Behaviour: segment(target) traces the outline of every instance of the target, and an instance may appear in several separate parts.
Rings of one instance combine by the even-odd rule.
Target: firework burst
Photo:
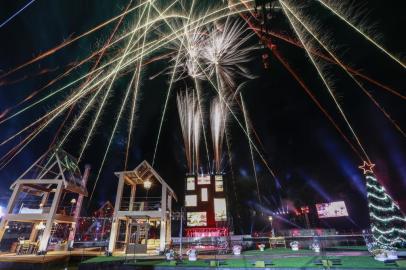
[[[237,87],[235,81],[237,77],[252,79],[256,77],[243,65],[251,60],[253,51],[257,50],[258,46],[247,46],[254,33],[247,31],[247,28],[244,23],[227,18],[224,24],[215,23],[209,31],[208,37],[204,45],[204,49],[202,55],[203,58],[210,76],[218,76],[220,85],[218,87],[223,91],[226,89],[233,90]]]

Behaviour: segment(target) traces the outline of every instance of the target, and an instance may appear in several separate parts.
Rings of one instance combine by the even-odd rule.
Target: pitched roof
[[[162,185],[166,186],[172,196],[177,200],[177,197],[175,193],[172,189],[166,182],[146,160],[144,160],[133,170],[132,171],[128,171],[116,172],[115,174],[117,175],[124,174],[124,178],[128,181],[138,184],[143,184],[144,180],[153,178],[154,179],[161,183]]]
[[[85,186],[83,186],[82,179],[82,175],[78,166],[77,159],[63,150],[54,148],[43,155],[30,166],[9,188],[14,189],[15,185],[18,180],[32,180],[34,184],[46,184],[47,181],[52,180],[58,180],[63,181],[64,187],[65,189],[82,194],[87,196],[87,191]]]

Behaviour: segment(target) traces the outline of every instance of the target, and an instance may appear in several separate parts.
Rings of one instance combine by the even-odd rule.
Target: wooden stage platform
[[[0,262],[26,263],[31,264],[42,264],[58,262],[63,262],[67,261],[72,257],[79,261],[85,260],[91,258],[91,257],[104,256],[104,249],[94,248],[88,248],[84,249],[76,249],[69,251],[50,251],[43,255],[36,255],[32,254],[22,255],[18,255],[15,253],[0,253]],[[153,257],[157,257],[156,254],[127,254],[128,257],[146,257],[150,258]],[[126,257],[123,252],[115,252],[114,256]]]
[[[57,262],[63,262],[68,260],[69,259],[69,255],[59,254],[60,255],[55,254],[51,255],[27,255],[5,254],[0,254],[0,263],[3,262],[21,263],[38,264]]]

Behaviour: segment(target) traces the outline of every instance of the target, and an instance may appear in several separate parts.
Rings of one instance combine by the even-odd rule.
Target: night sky
[[[263,205],[259,206],[247,140],[235,122],[230,123],[233,165],[239,209],[243,209],[239,220],[235,219],[244,232],[251,226],[248,209],[276,210],[281,204],[298,207],[328,201],[345,200],[351,219],[346,225],[364,229],[368,223],[366,199],[363,176],[358,167],[362,162],[282,65],[271,54],[270,69],[264,70],[261,60],[262,49],[257,51],[248,65],[257,78],[246,83],[242,90],[252,124],[258,134],[260,150],[278,177],[274,180],[256,154],[255,158]],[[77,35],[118,14],[126,7],[128,1],[86,0],[38,0],[0,29],[0,75],[70,38]],[[372,160],[376,163],[376,175],[405,212],[406,209],[406,140],[344,72],[330,65],[328,69],[343,108]],[[108,38],[113,26],[111,25],[76,42],[56,53],[5,78],[0,81],[0,114],[66,70],[70,64],[87,56]],[[315,6],[312,14],[330,29],[331,42],[336,45],[344,62],[374,79],[406,94],[405,70],[324,9]],[[167,66],[167,62],[159,61],[147,66],[145,71],[133,140],[129,168],[134,167],[144,159],[151,162],[169,75],[162,75],[153,80],[147,79]],[[175,95],[171,96],[156,160],[156,169],[181,196],[186,166]],[[406,40],[402,30],[406,24],[403,1],[390,0],[386,1],[367,1],[364,7],[368,12],[368,21],[384,47],[397,55],[405,54]],[[314,69],[302,49],[276,39],[274,43],[349,137],[350,133]],[[8,187],[32,162],[46,151],[58,126],[64,121],[62,116],[26,148],[6,167],[0,171],[1,205],[5,204],[10,192]],[[127,126],[122,125],[114,141],[88,212],[107,200],[114,200],[117,180],[113,172],[123,170]],[[81,165],[91,164],[93,168],[90,183],[92,188],[110,134],[120,98],[117,90],[105,112],[102,121]],[[68,91],[39,106],[0,125],[0,141],[4,140],[42,115],[68,95]],[[364,85],[402,128],[406,129],[405,101],[365,81]],[[0,23],[7,19],[28,1],[15,0],[0,2]],[[64,148],[73,155],[77,155],[87,121],[73,135]],[[280,16],[275,22],[273,30],[294,37],[284,16]],[[50,88],[55,89],[89,70],[89,64]],[[20,137],[11,143],[0,147],[0,155],[4,154],[24,137]],[[124,89],[128,75],[123,75],[115,87]],[[119,33],[124,32],[132,22],[128,18]],[[224,169],[231,184],[231,168],[227,165]],[[206,95],[207,100],[215,94],[208,88]],[[330,220],[322,226],[334,226],[334,220]],[[184,88],[184,82],[179,82],[174,89]],[[255,36],[251,43],[259,42]]]

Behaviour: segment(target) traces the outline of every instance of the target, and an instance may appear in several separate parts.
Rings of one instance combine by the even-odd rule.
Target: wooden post
[[[167,216],[166,212],[167,206],[167,186],[163,183],[162,182],[161,207],[161,212],[160,231],[160,251],[164,251],[165,247],[166,235],[166,228]]]
[[[79,195],[75,208],[74,217],[74,223],[71,224],[72,227],[68,238],[68,244],[66,248],[73,248],[73,245],[76,231],[81,210],[82,204],[84,199],[84,195],[80,194]],[[90,169],[91,169],[90,165],[86,165],[85,167],[85,171],[82,178],[82,185],[85,189],[86,187],[88,178],[90,173]]]
[[[117,191],[113,216],[113,220],[110,237],[109,242],[108,250],[109,254],[114,252],[117,235],[119,226],[118,225],[119,222],[118,213],[120,209],[121,202],[124,185],[124,173],[121,173],[119,177],[119,181]]]
[[[49,196],[49,192],[44,192],[41,200],[41,207],[43,208],[47,203]]]
[[[58,183],[52,203],[50,211],[48,214],[46,222],[45,228],[42,235],[38,251],[40,253],[46,253],[49,240],[51,236],[51,232],[54,221],[55,215],[57,211],[60,200],[61,195],[62,193],[63,185],[62,181]]]
[[[29,240],[30,242],[34,242],[37,236],[38,232],[37,228],[36,228],[39,223],[40,222],[34,222],[33,225],[30,235]]]
[[[133,211],[133,207],[135,198],[136,190],[136,184],[132,184],[131,187],[131,191],[130,200],[129,211]]]
[[[170,243],[171,239],[171,220],[172,203],[172,194],[168,194],[167,206],[169,214],[167,216],[167,225],[166,242],[169,243]]]
[[[126,225],[125,238],[124,249],[124,253],[128,252],[127,251],[127,249],[130,239],[130,225],[132,222],[131,218],[128,218],[127,216],[126,221]]]

